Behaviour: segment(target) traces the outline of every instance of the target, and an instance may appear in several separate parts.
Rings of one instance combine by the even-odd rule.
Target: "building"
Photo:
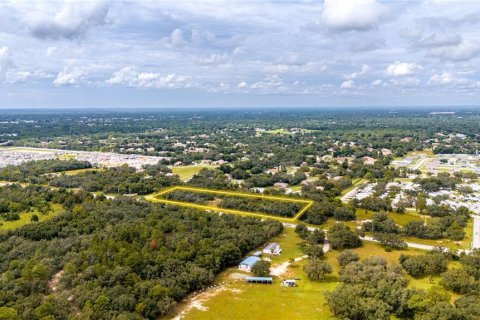
[[[278,255],[282,253],[282,251],[283,251],[278,243],[270,243],[263,249],[263,253],[265,254],[274,255]]]
[[[246,283],[252,283],[269,284],[273,284],[273,278],[271,277],[247,277],[246,279]]]
[[[240,263],[238,268],[243,271],[250,272],[251,272],[251,269],[255,263],[262,259],[258,258],[260,257],[253,256],[249,256],[241,262]]]
[[[278,183],[274,183],[274,187],[282,189],[285,189],[289,187],[289,184],[288,183],[276,182]]]

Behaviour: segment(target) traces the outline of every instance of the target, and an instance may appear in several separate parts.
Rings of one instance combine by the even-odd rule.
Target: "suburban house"
[[[283,251],[278,243],[270,243],[263,249],[263,253],[265,254],[274,255],[278,255],[282,253],[282,251]]]
[[[240,263],[238,268],[243,271],[250,272],[251,272],[251,269],[255,263],[262,259],[258,258],[260,257],[253,256],[249,256],[241,262]]]

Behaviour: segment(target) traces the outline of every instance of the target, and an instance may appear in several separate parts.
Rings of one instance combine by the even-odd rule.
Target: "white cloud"
[[[436,33],[432,34],[429,36],[421,40],[417,43],[421,46],[428,47],[437,47],[457,45],[461,43],[462,42],[462,38],[461,36],[457,34],[452,32],[451,32],[440,34]]]
[[[28,27],[31,33],[36,37],[43,39],[55,39],[66,38],[70,39],[79,37],[84,35],[89,29],[103,25],[108,23],[107,17],[109,10],[109,5],[108,1],[99,0],[95,1],[66,1],[63,7],[56,14],[50,14],[46,13],[42,10],[34,10],[28,14],[26,21]]]
[[[386,7],[375,0],[325,0],[321,17],[321,22],[326,26],[331,29],[339,31],[358,30],[365,30],[374,28],[383,18],[388,11]]]
[[[420,79],[413,77],[406,77],[402,78],[396,79],[391,79],[390,82],[395,85],[397,86],[404,87],[414,87],[418,86],[421,82]]]
[[[356,86],[354,86],[354,81],[352,80],[347,80],[342,83],[340,87],[343,89],[352,89]]]
[[[454,82],[454,78],[451,74],[447,72],[443,72],[442,74],[436,74],[431,77],[428,83],[431,84],[449,84],[453,82]]]
[[[414,63],[398,62],[398,61],[392,64],[390,64],[387,68],[387,73],[388,75],[393,77],[410,75],[414,73],[416,70],[420,70],[424,69],[421,66]]]
[[[244,81],[242,81],[236,86],[240,89],[244,89],[248,87],[248,84]]]
[[[377,87],[375,86],[380,86],[384,83],[383,82],[381,79],[378,79],[374,80],[371,84],[371,86]]]
[[[106,80],[105,84],[112,86],[125,86],[141,88],[168,88],[172,89],[183,88],[189,88],[195,85],[191,78],[186,76],[181,76],[174,73],[163,75],[156,72],[139,72],[134,66],[127,66],[118,71],[113,73],[112,77]]]
[[[183,31],[182,30],[178,28],[171,32],[171,42],[174,46],[179,47],[180,47],[186,44],[186,42],[183,35]]]
[[[356,79],[356,78],[365,74],[371,69],[370,66],[366,65],[367,64],[362,64],[361,69],[359,72],[354,72],[350,74],[344,75],[344,78],[347,79]]]
[[[78,85],[80,81],[83,77],[87,75],[87,71],[79,67],[67,66],[66,65],[61,72],[59,72],[53,82],[54,86],[59,86]]]
[[[466,61],[472,59],[480,54],[480,43],[471,41],[464,41],[458,45],[454,46],[446,46],[442,47],[434,48],[429,51],[430,55],[443,59],[447,60],[458,61]]]
[[[9,48],[5,46],[1,47],[0,48],[0,78],[5,75],[5,71],[6,72],[10,69],[15,67]]]
[[[226,62],[228,58],[228,54],[226,53],[222,53],[224,54],[209,54],[208,56],[199,58],[198,61],[200,64],[209,65],[217,65]]]

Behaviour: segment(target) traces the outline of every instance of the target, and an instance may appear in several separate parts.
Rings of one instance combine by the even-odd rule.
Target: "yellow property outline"
[[[277,220],[283,222],[296,222],[315,202],[311,200],[298,199],[279,196],[268,196],[261,194],[227,191],[185,186],[175,186],[145,197],[148,201],[174,205],[205,210],[209,210],[218,212],[229,213],[245,216],[256,217],[260,218]],[[253,212],[231,209],[223,208],[207,205],[202,205],[189,202],[164,199],[159,196],[178,190],[189,191],[194,192],[238,196],[253,198],[299,203],[305,204],[293,218],[288,218],[257,212]]]

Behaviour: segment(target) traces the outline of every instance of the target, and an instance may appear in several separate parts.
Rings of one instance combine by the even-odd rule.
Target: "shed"
[[[247,277],[246,280],[247,283],[253,283],[268,284],[272,284],[273,282],[273,278],[271,277]]]

